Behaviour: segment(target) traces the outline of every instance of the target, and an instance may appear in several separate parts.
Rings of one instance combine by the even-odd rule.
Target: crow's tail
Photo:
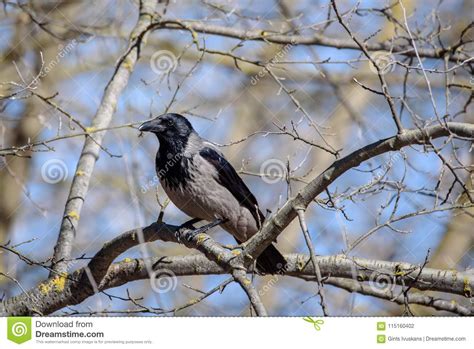
[[[257,259],[257,268],[261,273],[270,274],[282,274],[286,271],[287,262],[281,253],[277,250],[275,246],[271,244],[261,253]]]

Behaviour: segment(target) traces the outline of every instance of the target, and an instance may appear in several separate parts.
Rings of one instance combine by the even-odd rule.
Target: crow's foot
[[[192,220],[184,224],[177,230],[175,234],[179,242],[183,238],[188,242],[192,240],[196,236],[207,231],[212,228],[225,222],[227,220],[220,219],[216,219],[216,220],[201,227],[197,228],[194,227],[193,224],[198,222],[201,220]]]

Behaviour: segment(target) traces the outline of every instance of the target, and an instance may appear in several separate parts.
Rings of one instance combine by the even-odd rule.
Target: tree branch
[[[278,212],[268,220],[265,223],[261,230],[246,242],[243,255],[249,255],[255,258],[290,224],[297,215],[297,210],[306,208],[317,196],[329,187],[329,185],[347,171],[358,166],[363,162],[374,157],[390,151],[396,151],[406,146],[413,145],[430,144],[431,140],[437,138],[450,136],[470,139],[474,138],[474,124],[449,122],[442,125],[437,124],[420,129],[405,130],[403,133],[375,142],[357,150],[350,154],[336,161],[308,184],[297,194],[295,198],[288,200]]]
[[[372,287],[356,281],[338,278],[328,278],[325,283],[344,289],[349,292],[356,292],[360,294],[374,297],[394,302],[401,305],[405,305],[407,301],[410,304],[417,304],[433,308],[437,310],[451,312],[459,315],[468,316],[472,315],[473,311],[469,307],[465,307],[453,301],[437,298],[419,293],[410,293],[406,295],[406,300],[402,292],[395,292],[389,288],[385,290]]]
[[[165,224],[155,223],[150,226],[129,231],[110,241],[92,258],[87,267],[82,268],[69,275],[58,275],[19,295],[3,301],[0,305],[0,316],[37,314],[48,315],[66,306],[78,304],[98,292],[130,282],[151,277],[145,265],[153,265],[156,270],[164,268],[173,272],[176,276],[195,275],[229,274],[228,265],[234,265],[238,259],[232,252],[216,243],[206,234],[200,234],[192,239],[186,246],[198,249],[215,258],[216,251],[218,258],[212,262],[207,255],[193,255],[170,257],[155,257],[146,261],[142,259],[127,259],[118,263],[111,264],[114,259],[130,248],[139,244],[138,237],[139,231],[143,232],[145,243],[157,240],[173,242],[178,242],[174,233],[179,227]],[[381,279],[385,282],[389,281],[393,285],[409,285],[420,290],[430,290],[468,296],[466,292],[474,287],[474,277],[464,272],[439,270],[406,263],[382,261],[348,257],[343,254],[333,256],[315,256],[316,263],[319,267],[322,277],[336,277],[350,279],[360,282],[379,283]],[[308,255],[290,254],[285,256],[288,263],[285,276],[314,277],[315,271]],[[259,299],[254,297],[251,301],[259,315],[266,313],[258,304]],[[234,271],[243,269],[234,266]],[[94,279],[87,276],[88,272]],[[93,284],[98,286],[94,289]]]
[[[267,310],[265,308],[260,298],[258,293],[249,278],[248,279],[244,270],[235,269],[233,273],[233,277],[239,284],[246,293],[251,303],[253,308],[258,316],[268,316]]]
[[[79,159],[66,203],[62,222],[52,261],[52,270],[50,276],[67,272],[68,265],[66,261],[70,259],[73,246],[73,242],[77,228],[82,208],[89,186],[90,181],[95,164],[98,158],[102,142],[106,132],[102,131],[95,134],[94,138],[87,136]],[[147,28],[152,21],[156,2],[152,0],[141,0],[140,5],[140,12],[138,21],[129,38],[129,46],[125,54],[120,58],[113,75],[106,88],[100,105],[90,127],[92,130],[108,127],[111,121],[117,105],[119,96],[127,84],[132,71],[139,58],[140,50],[144,43],[144,36],[147,32]]]
[[[222,26],[194,21],[189,21],[177,19],[163,18],[151,25],[151,29],[161,29],[180,30],[185,29],[193,32],[218,35],[243,40],[268,42],[278,44],[305,45],[317,45],[342,49],[347,49],[360,50],[359,46],[351,40],[332,38],[320,33],[315,33],[304,35],[291,35],[274,32],[270,32],[259,29],[247,29]],[[392,42],[380,42],[378,43],[365,43],[365,48],[369,51],[385,51],[410,57],[416,57],[415,49],[408,45],[396,45]],[[449,48],[426,48],[418,50],[419,57],[444,59],[445,54],[451,52]],[[454,54],[449,56],[449,60],[453,62],[458,62],[468,58],[465,55],[452,53]]]

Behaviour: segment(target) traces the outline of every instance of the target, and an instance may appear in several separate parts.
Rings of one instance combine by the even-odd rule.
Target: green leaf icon
[[[9,317],[7,320],[7,337],[9,340],[18,344],[24,343],[32,338],[31,317]]]

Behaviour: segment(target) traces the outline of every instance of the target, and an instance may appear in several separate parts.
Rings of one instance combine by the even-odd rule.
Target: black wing
[[[200,155],[215,167],[218,173],[218,182],[230,191],[234,197],[238,200],[241,205],[248,209],[256,220],[259,230],[265,218],[263,214],[259,209],[257,200],[237,173],[231,164],[220,154],[215,150],[209,147],[205,147],[200,151]]]

